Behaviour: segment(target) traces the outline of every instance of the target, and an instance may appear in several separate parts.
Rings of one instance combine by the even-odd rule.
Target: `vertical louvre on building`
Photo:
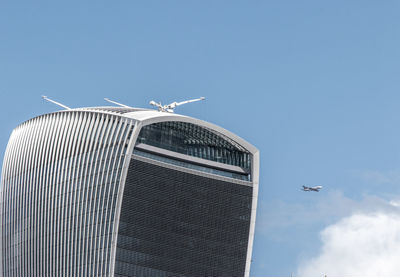
[[[111,240],[113,228],[117,194],[123,162],[132,128],[132,120],[102,113],[76,111],[56,113],[42,116],[26,122],[15,129],[12,134],[5,155],[2,174],[1,229],[1,236],[3,276],[110,276]]]
[[[249,277],[257,201],[259,154],[257,149],[242,139],[218,126],[189,117],[143,109],[108,107],[96,107],[68,110],[39,116],[19,125],[12,133],[4,156],[0,192],[0,276],[9,277],[75,276],[160,277]]]

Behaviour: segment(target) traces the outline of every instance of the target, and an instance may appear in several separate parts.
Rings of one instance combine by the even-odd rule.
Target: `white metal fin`
[[[104,98],[104,100],[110,103],[112,103],[119,106],[127,108],[132,108],[132,107],[119,103],[109,99],[110,98]]]
[[[42,96],[43,99],[47,101],[57,105],[67,110],[71,110],[71,108],[67,106],[55,101],[51,99],[46,96]]]

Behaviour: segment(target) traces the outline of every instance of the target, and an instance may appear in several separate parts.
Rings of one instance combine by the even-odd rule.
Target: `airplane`
[[[320,186],[308,187],[303,185],[303,189],[301,190],[306,191],[312,191],[319,192],[320,189],[322,189],[322,186]]]

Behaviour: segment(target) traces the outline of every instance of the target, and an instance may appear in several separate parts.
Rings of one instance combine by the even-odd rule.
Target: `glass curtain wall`
[[[185,122],[160,122],[143,127],[138,138],[137,143],[142,143],[188,155],[225,164],[237,166],[249,170],[251,167],[251,158],[250,153],[241,146],[230,139],[209,129],[193,124]]]
[[[116,253],[115,276],[120,277],[132,276],[137,277],[203,277],[207,276],[230,277],[243,277],[246,263],[252,200],[252,187],[201,176],[188,173],[158,165],[156,161],[152,162],[142,160],[139,156],[131,160],[125,185],[125,189],[120,218]]]

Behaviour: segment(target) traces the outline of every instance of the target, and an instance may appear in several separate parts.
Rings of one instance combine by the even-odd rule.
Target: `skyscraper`
[[[187,277],[192,276],[249,276],[255,221],[258,187],[259,153],[256,148],[237,136],[218,126],[196,119],[176,114],[151,110],[113,107],[97,107],[65,110],[36,117],[21,124],[12,132],[4,157],[1,181],[0,208],[1,266],[3,276],[123,276]]]

